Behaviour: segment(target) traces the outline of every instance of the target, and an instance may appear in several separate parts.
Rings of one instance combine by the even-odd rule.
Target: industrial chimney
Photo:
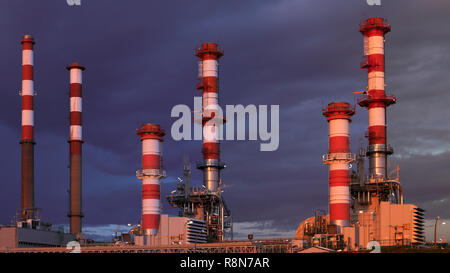
[[[82,142],[83,144],[82,135],[82,72],[86,68],[75,62],[66,67],[70,72],[70,137],[69,141],[70,147],[70,211],[68,216],[70,219],[70,233],[76,235],[81,233],[82,229],[82,219],[83,215],[82,210]]]
[[[137,178],[141,179],[143,184],[142,187],[142,227],[144,230],[146,236],[156,235],[159,229],[161,208],[160,203],[160,179],[165,177],[165,173],[162,169],[162,160],[161,156],[163,137],[165,135],[165,131],[158,125],[148,123],[141,126],[141,128],[137,129],[137,134],[140,138],[142,143],[142,169],[136,172]]]
[[[329,128],[329,153],[323,156],[323,163],[329,165],[329,206],[330,224],[340,226],[350,226],[350,176],[349,171],[350,163],[355,160],[355,156],[350,153],[349,143],[350,129],[349,125],[351,118],[355,113],[355,109],[349,103],[343,102],[334,102],[329,104],[323,111],[323,116],[327,117]]]
[[[220,171],[224,166],[220,160],[219,126],[225,122],[221,112],[217,112],[218,106],[218,59],[223,56],[223,51],[214,43],[203,43],[202,46],[196,49],[195,54],[199,59],[199,74],[200,82],[196,88],[202,91],[203,98],[202,101],[202,117],[203,139],[203,146],[202,150],[203,156],[203,162],[198,164],[197,168],[203,170],[203,183],[207,190],[211,192],[216,192],[220,191]]]
[[[386,130],[387,126],[386,117],[386,108],[396,102],[395,96],[385,94],[385,83],[384,78],[385,74],[384,39],[384,35],[390,31],[391,27],[384,18],[372,18],[368,19],[360,25],[360,31],[364,36],[364,60],[361,64],[361,69],[367,69],[368,73],[368,89],[363,98],[358,99],[358,104],[363,107],[367,108],[369,112],[369,122],[368,133],[369,145],[367,150],[367,154],[369,158],[369,173],[371,179],[387,179],[387,156],[393,153],[392,148],[386,144]]]
[[[21,42],[22,46],[22,89],[20,93],[22,97],[22,137],[20,142],[22,151],[21,160],[21,220],[25,221],[29,219],[34,219],[35,208],[34,205],[34,147],[35,143],[34,138],[34,120],[33,99],[34,93],[33,68],[34,64],[33,57],[33,47],[35,43],[33,37],[30,35],[24,35]]]

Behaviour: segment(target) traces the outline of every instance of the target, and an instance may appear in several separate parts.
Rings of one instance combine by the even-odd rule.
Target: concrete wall
[[[0,248],[33,247],[56,246],[64,246],[70,241],[75,239],[73,235],[59,232],[34,229],[11,227],[0,227]]]
[[[135,236],[135,244],[141,246],[145,245],[150,246],[162,246],[177,243],[186,244],[186,223],[190,218],[178,217],[170,217],[164,214],[160,216],[160,226],[157,235],[153,236],[143,237],[145,236]]]
[[[0,227],[0,249],[11,248],[16,248],[17,246],[17,236],[16,227]]]
[[[76,238],[70,234],[51,231],[33,229],[21,228],[17,228],[18,247],[31,247],[54,246],[64,246],[70,241],[74,240]]]
[[[365,248],[370,241],[377,241],[382,246],[386,246],[390,245],[415,243],[413,236],[413,230],[414,226],[413,217],[413,211],[417,206],[410,204],[391,204],[387,202],[380,202],[380,204],[373,210],[358,214],[358,221],[355,226],[358,233],[354,237],[358,236],[359,246]]]
[[[163,246],[177,244],[188,244],[188,223],[191,219],[184,217],[170,217],[167,215],[160,215],[160,226],[157,235],[144,237],[145,236],[135,236],[134,240],[136,245],[141,246],[145,245],[148,246]]]

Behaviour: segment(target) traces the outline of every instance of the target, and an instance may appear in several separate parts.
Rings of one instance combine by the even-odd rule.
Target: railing
[[[151,169],[147,169],[143,170],[138,170],[136,171],[136,175],[138,178],[146,176],[151,176],[164,177],[166,176],[166,172],[165,170]]]
[[[377,145],[375,146],[369,145],[367,149],[367,153],[384,152],[390,154],[394,153],[393,152],[393,148],[388,144],[384,145]],[[370,137],[370,134],[368,134],[368,137]]]
[[[200,162],[196,162],[196,166],[199,170],[200,169],[207,167],[217,167],[221,169],[225,168],[225,163],[221,162],[214,162],[208,161],[210,162],[198,161]]]
[[[355,112],[356,108],[356,106],[353,106],[347,103],[333,103],[321,109],[323,113],[332,112],[341,112],[348,113]]]
[[[365,102],[368,100],[374,101],[374,102],[378,101],[383,102],[387,102],[388,104],[389,105],[396,102],[397,100],[397,99],[394,95],[390,94],[386,94],[383,96],[382,97],[372,96],[369,95],[370,90],[365,94],[357,98],[357,102],[359,105],[363,102]]]
[[[360,32],[364,32],[372,28],[379,28],[384,30],[384,32],[387,32],[391,30],[391,26],[386,19],[380,18],[370,18],[368,19],[360,22]]]
[[[285,240],[277,239],[265,239],[249,241],[248,240],[234,241],[227,241],[219,243],[207,243],[178,245],[168,245],[156,247],[138,246],[129,245],[127,246],[111,246],[81,246],[81,253],[292,253],[292,239],[290,238]],[[62,247],[36,248],[26,248],[0,249],[0,252],[20,253],[62,253],[71,251],[64,246]]]
[[[322,156],[322,159],[324,163],[328,163],[331,161],[340,160],[348,162],[352,162],[356,160],[356,155],[351,153],[332,153],[330,154],[326,154]]]

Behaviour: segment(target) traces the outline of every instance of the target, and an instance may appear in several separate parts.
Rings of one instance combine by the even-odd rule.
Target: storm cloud
[[[201,94],[194,88],[197,81],[197,61],[193,54],[194,47],[205,41],[217,42],[226,52],[220,63],[220,104],[280,105],[280,145],[276,152],[260,152],[257,141],[222,141],[222,158],[228,167],[223,171],[224,196],[243,232],[250,232],[251,228],[282,232],[293,231],[301,220],[311,216],[315,208],[327,209],[327,168],[321,162],[321,155],[327,152],[327,124],[321,113],[321,108],[331,101],[356,101],[353,92],[366,89],[367,73],[359,68],[363,47],[362,35],[358,32],[359,22],[371,16],[382,16],[389,20],[393,31],[386,36],[386,75],[387,91],[397,96],[399,102],[388,110],[388,142],[396,149],[390,167],[398,163],[406,201],[426,209],[428,220],[440,215],[442,219],[449,219],[450,177],[448,163],[450,159],[450,95],[448,91],[450,64],[450,2],[443,0],[426,1],[414,0],[382,1],[382,7],[368,6],[364,0],[336,1],[329,0],[227,1],[166,1],[82,0],[82,6],[68,6],[65,0],[41,1],[14,0],[0,2],[1,56],[0,71],[1,75],[0,126],[1,141],[0,223],[9,223],[20,205],[20,118],[21,58],[20,39],[25,33],[35,36],[35,60],[36,186],[36,204],[49,221],[60,224],[67,223],[68,191],[69,75],[64,66],[74,61],[85,65],[83,99],[84,166],[83,173],[84,223],[91,227],[137,223],[140,212],[140,182],[134,175],[140,164],[140,144],[134,130],[144,122],[158,123],[169,132],[174,119],[170,117],[172,106],[185,103],[193,109],[193,97]],[[183,156],[187,154],[193,162],[201,160],[201,141],[173,141],[168,133],[164,143],[164,166],[169,176],[162,188],[163,197],[176,187],[176,176],[181,176]],[[352,147],[355,151],[367,128],[367,111],[358,106],[352,125]],[[193,169],[192,180],[194,185],[201,185],[201,172]],[[164,200],[163,213],[177,214]]]

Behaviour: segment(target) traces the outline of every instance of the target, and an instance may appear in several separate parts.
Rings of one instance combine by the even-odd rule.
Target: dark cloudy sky
[[[69,76],[64,65],[76,61],[85,65],[83,103],[84,148],[83,174],[84,222],[87,226],[136,223],[140,213],[140,182],[134,175],[140,164],[140,142],[134,130],[144,122],[159,123],[169,131],[175,119],[170,117],[171,108],[179,103],[193,106],[193,96],[201,94],[196,89],[197,61],[193,54],[194,47],[205,41],[217,42],[226,52],[220,63],[220,104],[280,105],[280,146],[276,152],[260,152],[258,141],[223,141],[222,158],[229,166],[223,173],[224,195],[236,221],[243,227],[292,234],[301,220],[312,215],[315,208],[327,209],[327,167],[321,164],[321,155],[327,152],[327,124],[321,113],[322,106],[334,100],[354,101],[354,91],[363,90],[367,84],[367,73],[359,68],[363,47],[362,37],[358,30],[358,22],[371,16],[385,16],[393,27],[386,39],[386,75],[387,91],[397,96],[398,104],[388,109],[388,142],[396,149],[391,166],[399,163],[406,202],[426,208],[428,220],[438,215],[450,220],[450,93],[448,89],[450,85],[450,2],[446,0],[382,0],[382,7],[368,6],[364,0],[243,0],[221,1],[215,0],[167,1],[83,0],[80,7],[69,7],[65,0],[27,1],[22,0],[0,0],[0,91],[0,132],[1,138],[0,223],[9,223],[20,203],[20,140],[21,36],[31,33],[35,38],[35,75],[36,195],[36,206],[42,208],[44,218],[56,224],[67,224],[68,198],[68,100]],[[183,154],[188,154],[193,162],[201,160],[201,141],[173,141],[169,133],[164,144],[164,164],[168,174],[162,186],[163,197],[173,189],[181,172]],[[352,126],[352,147],[356,148],[367,126],[367,111],[358,107]],[[194,169],[192,178],[195,185],[201,185],[201,172]],[[164,213],[177,213],[164,201]],[[449,228],[442,230],[450,240]]]

